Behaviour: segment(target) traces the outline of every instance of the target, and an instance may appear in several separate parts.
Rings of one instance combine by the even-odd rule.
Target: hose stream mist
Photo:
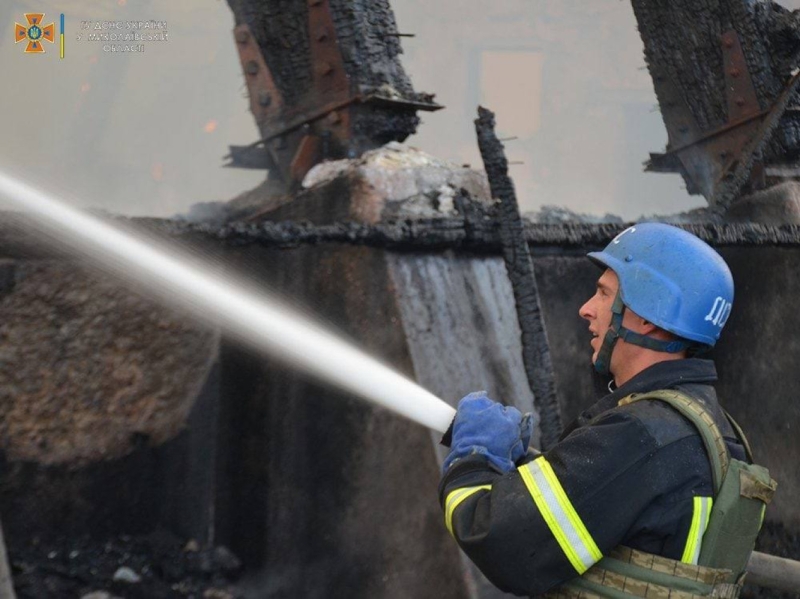
[[[288,309],[262,291],[249,289],[246,284],[208,273],[203,264],[183,250],[107,223],[71,207],[48,194],[0,171],[0,196],[32,217],[30,225],[42,236],[76,252],[96,265],[173,306],[191,311],[199,320],[219,327],[225,332],[286,363],[301,369],[329,383],[438,432],[444,432],[454,417],[454,409],[437,397],[364,352]]]

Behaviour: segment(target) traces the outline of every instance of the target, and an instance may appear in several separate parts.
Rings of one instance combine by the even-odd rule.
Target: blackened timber
[[[724,214],[740,193],[750,176],[754,162],[758,156],[761,156],[773,137],[792,99],[800,81],[800,73],[796,73],[788,83],[750,141],[740,155],[737,166],[730,172],[730,176],[720,183],[711,202],[713,208],[716,212]]]
[[[351,222],[341,222],[322,226],[293,221],[213,225],[161,219],[115,217],[123,224],[141,228],[157,235],[183,242],[213,240],[224,246],[242,247],[252,245],[270,248],[291,248],[307,245],[332,244],[349,244],[398,251],[439,251],[450,250],[497,254],[502,250],[498,224],[481,219],[448,218],[387,221],[373,225]],[[677,226],[694,234],[714,247],[800,247],[800,225],[790,224],[777,226],[752,223],[727,223],[723,224],[686,224]],[[581,252],[603,247],[630,224],[588,224],[580,223],[544,224],[524,223],[525,239],[534,252],[557,248]],[[20,259],[31,258],[63,257],[63,252],[42,243],[26,233],[23,226],[9,227],[9,213],[0,213],[0,256],[13,256]]]
[[[308,24],[308,3],[291,0],[271,0],[267,2],[255,2],[247,0],[228,0],[237,25],[247,24],[255,38],[284,101],[289,104],[299,101],[312,86],[313,81]]]
[[[717,212],[722,212],[741,194],[751,193],[765,185],[756,164],[781,164],[795,162],[800,150],[800,115],[785,108],[796,103],[800,97],[789,82],[798,61],[800,46],[800,21],[797,11],[791,13],[774,1],[712,0],[699,4],[688,1],[631,0],[644,47],[646,59],[669,137],[668,154],[682,163],[666,161],[653,165],[654,170],[678,171],[684,176],[689,193],[702,193]],[[760,126],[742,124],[746,115],[769,115]],[[684,151],[675,150],[688,145],[696,146]]]
[[[231,166],[266,167],[275,180],[282,183],[285,191],[296,188],[309,168],[325,159],[353,157],[391,141],[402,141],[415,132],[419,121],[417,110],[440,110],[430,94],[415,92],[399,58],[402,53],[395,20],[388,0],[228,0],[236,21],[235,37],[253,114],[260,132],[259,141],[247,148],[231,148]],[[250,149],[262,145],[266,155],[250,156]]]
[[[348,243],[395,250],[463,249],[473,251],[499,252],[501,246],[497,224],[480,221],[467,222],[459,218],[389,222],[373,225],[349,222],[322,226],[293,222],[269,222],[258,224],[215,226],[166,223],[169,232],[174,235],[203,234],[234,245],[256,244],[270,247],[328,243]],[[676,225],[714,246],[800,246],[800,225],[791,224],[776,226],[752,223]],[[535,224],[525,223],[525,238],[530,247],[537,248],[553,247],[585,249],[605,246],[619,233],[631,224]]]
[[[496,136],[494,112],[478,107],[479,118],[475,121],[478,143],[493,197],[500,199],[500,234],[504,259],[513,290],[522,339],[523,362],[528,380],[540,413],[541,445],[545,451],[557,442],[562,430],[561,416],[556,395],[555,378],[532,259],[524,234],[524,229],[512,181],[508,174],[508,164],[502,144]]]
[[[270,0],[266,2],[247,0],[229,0],[228,3],[234,15],[236,25],[247,24],[260,48],[262,54],[280,92],[285,101],[290,104],[299,101],[313,83],[312,64],[308,26],[308,3],[294,0]]]

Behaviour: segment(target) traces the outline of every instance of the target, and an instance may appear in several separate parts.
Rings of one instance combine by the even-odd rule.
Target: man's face
[[[589,322],[589,329],[593,336],[590,342],[593,350],[591,361],[595,363],[605,335],[611,324],[612,312],[612,306],[619,287],[619,281],[617,276],[611,269],[606,269],[596,283],[596,292],[579,310],[579,315]]]

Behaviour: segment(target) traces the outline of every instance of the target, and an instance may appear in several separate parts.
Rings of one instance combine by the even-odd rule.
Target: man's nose
[[[587,320],[593,319],[594,312],[591,307],[592,301],[590,298],[587,302],[582,305],[579,309],[579,316]]]

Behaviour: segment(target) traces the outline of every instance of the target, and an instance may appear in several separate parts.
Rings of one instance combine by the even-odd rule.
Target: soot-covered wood
[[[732,29],[737,32],[761,110],[768,110],[774,105],[798,63],[800,48],[800,18],[796,10],[791,12],[774,2],[743,0],[631,0],[644,46],[645,56],[666,125],[670,128],[669,120],[676,118],[669,87],[676,88],[703,134],[729,123],[721,35]],[[800,150],[800,118],[790,110],[785,113],[775,129],[769,132],[769,140],[762,149],[761,159],[767,164],[796,162]],[[796,91],[789,102],[790,106],[797,104],[798,96]],[[672,146],[678,145],[674,139],[669,139]]]
[[[376,93],[390,98],[414,101],[430,101],[431,96],[416,93],[399,59],[402,52],[393,13],[387,0],[328,0],[340,51],[353,95]],[[314,80],[310,44],[314,42],[308,32],[309,8],[307,0],[228,0],[237,24],[247,24],[258,43],[267,65],[286,104],[290,105],[309,94]],[[394,107],[360,106],[354,109],[352,148],[358,153],[393,140],[401,141],[416,131],[419,120],[414,110]]]
[[[541,441],[542,449],[548,449],[556,443],[561,433],[562,425],[556,394],[555,379],[546,330],[542,314],[536,278],[530,253],[524,234],[524,226],[520,215],[513,184],[508,174],[508,165],[502,145],[495,133],[495,118],[491,111],[478,107],[479,118],[475,122],[479,146],[493,196],[500,200],[500,235],[506,267],[512,285],[521,335],[524,368],[540,414]]]

